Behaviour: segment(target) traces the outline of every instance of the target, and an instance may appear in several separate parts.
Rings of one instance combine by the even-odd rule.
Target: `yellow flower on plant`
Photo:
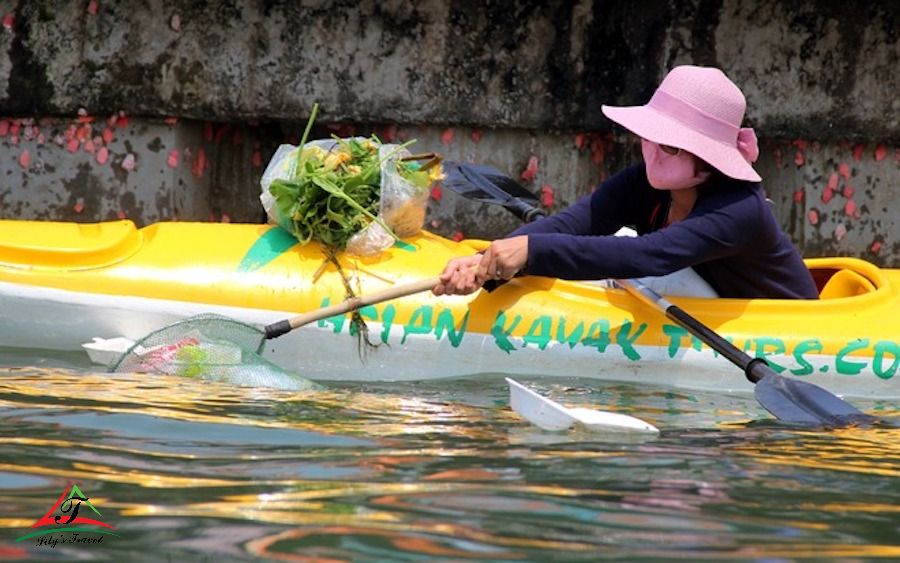
[[[323,167],[327,170],[335,170],[340,165],[351,160],[351,153],[340,151],[329,153],[325,158]]]
[[[443,171],[442,166],[438,165],[430,168],[428,174],[429,182],[433,183],[442,180],[446,177]]]

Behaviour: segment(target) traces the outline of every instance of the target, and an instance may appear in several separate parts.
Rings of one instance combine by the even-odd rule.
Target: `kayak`
[[[316,243],[301,245],[280,227],[258,224],[164,222],[138,228],[129,220],[85,224],[77,223],[0,220],[0,346],[45,350],[79,350],[94,338],[138,340],[153,331],[195,314],[216,313],[260,327],[345,300],[344,279]],[[266,342],[263,356],[282,367],[314,380],[398,381],[453,377],[492,373],[538,377],[564,376],[687,389],[745,392],[753,387],[736,368],[683,329],[625,291],[594,284],[523,275],[490,292],[480,291],[468,296],[435,296],[427,291],[360,309],[374,347],[362,347],[348,314],[327,318]],[[821,289],[821,300],[713,299],[671,297],[673,302],[753,357],[765,358],[777,373],[806,380],[845,397],[900,398],[900,270],[881,268],[860,259],[835,257],[805,260]],[[474,253],[488,243],[475,240],[452,241],[425,231],[396,243],[376,257],[337,256],[353,290],[360,296],[437,275],[449,258]]]

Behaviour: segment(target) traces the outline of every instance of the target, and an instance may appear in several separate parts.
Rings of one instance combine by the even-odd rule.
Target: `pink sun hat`
[[[666,76],[648,103],[642,106],[619,107],[603,105],[602,110],[607,117],[639,136],[650,141],[686,150],[700,158],[727,176],[737,179],[758,182],[761,178],[751,165],[758,158],[759,152],[756,136],[752,129],[741,127],[746,108],[745,98],[740,89],[719,69],[686,65],[673,68]]]

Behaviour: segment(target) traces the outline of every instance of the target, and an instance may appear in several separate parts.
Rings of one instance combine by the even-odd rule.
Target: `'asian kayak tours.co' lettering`
[[[501,309],[497,314],[489,333],[498,349],[509,354],[524,348],[546,349],[551,345],[567,345],[571,349],[580,346],[596,349],[598,353],[622,353],[628,360],[637,361],[642,358],[636,343],[648,327],[648,323],[636,323],[626,320],[616,323],[600,318],[590,322],[569,320],[564,316],[541,315],[532,319],[523,336],[512,336],[516,331],[525,328],[527,321],[520,315],[511,315]],[[841,375],[858,375],[868,368],[880,379],[891,379],[900,367],[900,343],[886,340],[872,341],[867,338],[849,339],[833,357],[833,366],[822,363],[824,346],[820,339],[811,338],[788,344],[782,338],[767,336],[747,338],[743,343],[743,351],[767,360],[773,370],[778,373],[786,372],[799,376],[832,370]],[[459,347],[466,335],[469,311],[459,320],[450,308],[423,305],[414,310],[408,321],[397,329],[395,305],[389,304],[382,306],[367,306],[358,310],[364,320],[381,323],[380,342],[387,343],[399,333],[401,346],[412,336],[432,336],[439,341],[446,340],[452,347]],[[677,325],[663,324],[661,328],[666,340],[667,357],[674,358],[684,347],[700,351],[703,344],[685,329]],[[346,332],[355,336],[355,329],[344,314],[318,321],[319,328],[331,327],[334,333]],[[773,357],[792,358],[795,364],[786,366],[773,361]],[[327,307],[331,300],[325,297],[320,306]],[[871,354],[871,358],[855,355],[861,353]]]

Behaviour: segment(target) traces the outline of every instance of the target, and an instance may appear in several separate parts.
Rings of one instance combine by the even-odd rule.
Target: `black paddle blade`
[[[777,418],[787,423],[810,426],[840,427],[858,425],[870,425],[877,422],[877,418],[860,411],[845,401],[818,386],[802,381],[781,376],[772,371],[756,382],[755,397],[762,406]]]
[[[534,195],[510,177],[493,167],[468,163],[444,161],[445,178],[441,185],[468,199],[502,206],[527,223],[546,214],[539,206],[539,201]]]

